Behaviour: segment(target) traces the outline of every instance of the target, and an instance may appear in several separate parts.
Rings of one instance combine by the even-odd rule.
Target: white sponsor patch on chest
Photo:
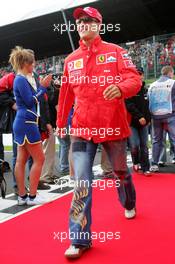
[[[97,55],[96,58],[96,63],[97,65],[102,64],[112,63],[117,61],[116,52],[109,52],[111,53],[101,54]]]

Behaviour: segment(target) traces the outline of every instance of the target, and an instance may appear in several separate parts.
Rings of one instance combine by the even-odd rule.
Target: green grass
[[[145,81],[147,85],[149,85],[158,79],[159,78],[154,79],[156,78],[152,78],[150,79],[146,79]],[[175,76],[174,79],[175,81]]]
[[[5,151],[12,151],[12,146],[4,146]]]
[[[146,85],[149,85],[155,81],[157,79],[147,79],[146,81],[145,79]]]

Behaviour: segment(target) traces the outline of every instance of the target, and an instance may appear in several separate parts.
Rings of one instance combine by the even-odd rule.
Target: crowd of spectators
[[[35,70],[35,72],[39,75],[45,74],[51,72],[57,74],[59,74],[63,69],[64,60],[64,56],[55,56],[55,60],[54,59],[53,61],[53,57],[42,59],[44,60],[40,60],[36,61]],[[12,67],[9,65],[7,66],[1,66],[0,69],[0,78],[7,74],[8,73],[12,71]],[[55,64],[54,65],[54,60],[55,62]]]
[[[156,61],[156,70],[166,65],[170,65],[175,68],[175,35],[172,35],[168,37],[162,37],[162,41],[159,37],[155,37],[155,41],[153,41],[153,36],[152,38],[135,41],[130,43],[120,44],[122,46],[127,50],[133,61],[136,65],[143,68],[148,70],[148,73],[153,70],[154,66],[154,61]],[[62,72],[63,68],[64,60],[64,56],[57,56],[55,57],[45,58],[36,62],[35,72],[39,75],[44,74],[48,72],[53,72],[57,73]],[[11,71],[10,65],[5,67],[0,67],[0,77]]]
[[[135,42],[127,43],[122,45],[124,48],[128,50],[128,52],[132,59],[135,64],[145,68],[146,66],[149,70],[153,69],[154,65],[154,61],[156,60],[157,68],[167,65],[172,65],[170,66],[175,67],[175,35],[170,36],[172,37],[161,39],[163,40],[158,40],[158,36],[154,41],[153,37],[145,40],[133,41]]]

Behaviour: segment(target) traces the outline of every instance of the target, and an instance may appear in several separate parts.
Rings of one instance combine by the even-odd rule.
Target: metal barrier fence
[[[174,67],[175,69],[175,33],[171,33],[171,34],[160,35],[158,36],[154,36],[140,40],[123,44],[120,45],[129,51],[128,52],[132,59],[135,64],[139,67],[143,67],[145,74],[145,78],[148,79],[155,78],[159,77],[161,69],[164,65],[170,65]]]
[[[150,79],[159,77],[161,69],[164,65],[172,65],[175,69],[175,32],[170,34],[160,35],[158,36],[154,36],[140,40],[135,41],[126,43],[119,44],[127,50],[133,61],[138,67],[143,67],[145,74],[145,79]],[[58,73],[63,70],[64,60],[66,56],[62,55],[63,56],[55,56],[50,59],[50,68],[53,72]],[[46,63],[48,66],[48,58]]]
[[[133,61],[138,67],[143,67],[145,74],[145,79],[150,79],[159,77],[162,66],[167,65],[172,65],[175,69],[175,33],[170,33],[172,34],[168,34],[162,35],[149,37],[144,39],[131,42],[118,44],[123,47],[127,50]],[[39,74],[43,74],[47,72],[58,73],[63,72],[64,60],[67,55],[63,55],[59,56],[55,56],[41,60],[36,62],[36,72]],[[0,67],[0,73],[4,71]]]

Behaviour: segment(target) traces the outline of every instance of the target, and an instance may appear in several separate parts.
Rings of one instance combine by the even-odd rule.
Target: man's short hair
[[[168,66],[164,66],[161,70],[161,74],[163,75],[167,75],[171,72],[174,72],[174,70],[172,66],[166,65]]]

